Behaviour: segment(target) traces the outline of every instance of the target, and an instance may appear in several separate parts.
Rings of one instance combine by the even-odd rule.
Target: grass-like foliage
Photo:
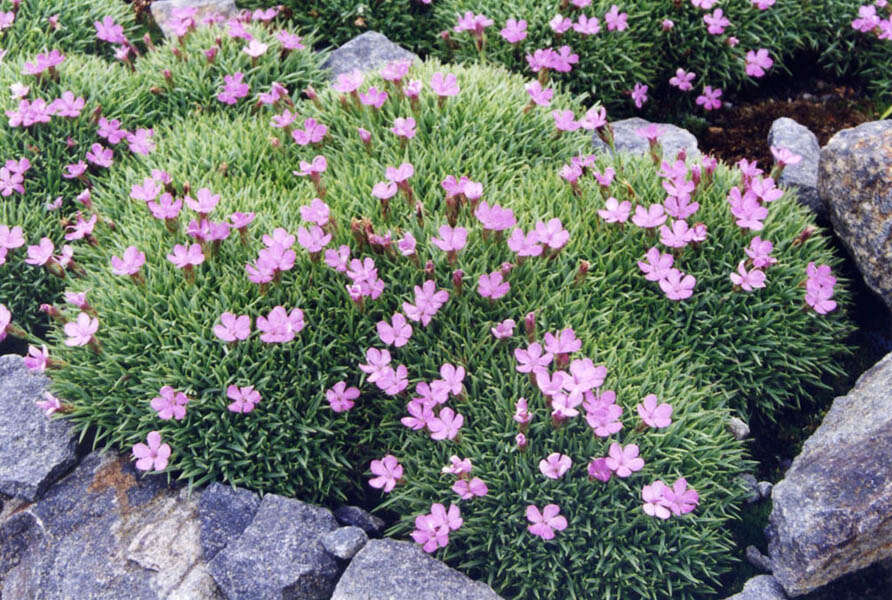
[[[0,45],[11,54],[27,56],[53,49],[58,49],[65,53],[95,54],[111,59],[114,52],[114,46],[96,38],[95,22],[111,16],[123,29],[124,35],[134,42],[142,38],[146,29],[137,23],[133,10],[126,4],[118,0],[22,0],[16,12],[14,24],[0,32]],[[15,11],[11,0],[3,0],[0,4],[0,12]]]
[[[589,174],[579,180],[579,196],[558,174],[561,163],[589,147],[587,134],[557,134],[548,109],[522,110],[528,99],[523,78],[489,66],[445,67],[435,62],[413,67],[408,76],[424,83],[415,105],[398,88],[379,79],[367,83],[390,93],[380,110],[328,89],[316,101],[299,103],[296,130],[312,117],[328,127],[320,143],[301,146],[269,122],[274,113],[266,106],[255,115],[234,108],[157,127],[157,148],[145,161],[123,164],[93,188],[96,211],[117,224],[79,254],[87,273],[72,289],[87,292],[88,313],[68,310],[69,328],[52,333],[51,357],[63,365],[52,376],[63,410],[84,431],[95,426],[98,440],[139,453],[139,468],[164,468],[169,447],[171,470],[194,483],[216,480],[328,503],[363,494],[370,461],[392,453],[404,466],[403,480],[383,505],[403,516],[392,531],[404,535],[432,503],[458,503],[453,476],[440,472],[452,455],[470,459],[489,493],[460,504],[464,521],[441,556],[513,597],[690,598],[708,592],[733,560],[725,523],[734,517],[742,492],[734,478],[747,467],[742,446],[723,428],[732,402],[768,410],[817,380],[847,327],[840,310],[822,316],[804,306],[802,283],[808,262],[829,263],[831,254],[819,234],[799,244],[796,237],[810,222],[788,195],[772,203],[761,236],[775,243],[767,287],[745,294],[729,280],[752,236],[735,225],[725,197],[741,175],[722,166],[703,178],[695,196],[708,238],[677,253],[676,266],[698,278],[692,297],[674,302],[643,276],[637,263],[658,239],[634,225],[606,225],[596,212],[605,205],[600,187]],[[623,427],[609,437],[597,437],[580,414],[554,426],[546,399],[517,368],[514,350],[528,346],[522,323],[529,312],[536,313],[535,339],[571,327],[581,344],[571,355],[607,367],[601,390],[615,390]],[[180,270],[168,257],[176,244],[188,246],[187,223],[197,217],[189,208],[167,223],[152,217],[143,199],[152,168],[169,172],[171,193],[196,198],[205,186],[221,198],[208,218],[218,223],[234,212],[257,214],[245,230],[203,245],[204,263]],[[283,228],[311,247],[301,209],[321,194],[330,209],[328,250],[346,244],[354,258],[373,260],[378,272],[350,292],[351,279],[296,244],[296,261],[263,286],[250,281],[246,268]],[[442,180],[463,175],[482,184],[483,200],[512,210],[524,232],[557,217],[570,236],[562,249],[520,261],[499,233],[484,233],[468,205],[444,200]],[[447,406],[465,418],[458,436],[440,441],[402,424],[415,385],[439,378],[444,363],[463,367],[467,374]],[[367,348],[386,348],[377,326],[402,311],[412,319],[425,302],[414,289],[428,280],[449,297],[426,325],[414,320],[406,344],[391,348],[390,384],[370,383]],[[601,159],[588,168],[617,170],[608,194],[646,206],[666,198],[650,159]],[[642,512],[642,485],[682,477],[698,491],[699,507],[663,522]],[[646,464],[630,477],[590,482],[584,465],[607,452],[613,441],[637,445]],[[527,531],[526,507],[557,503],[570,524],[548,543]],[[276,306],[302,309],[303,322],[276,344],[258,329]],[[658,429],[641,426],[634,407],[649,393],[672,406],[672,425]],[[385,206],[371,194],[389,168],[411,162],[414,172]],[[227,344],[214,332],[224,312],[251,317],[249,338]],[[434,245],[451,216],[468,231],[467,244],[453,256]],[[502,270],[511,288],[497,300],[482,297],[479,276]],[[161,419],[164,385],[188,397],[182,419]],[[113,274],[111,263],[132,245],[146,256],[131,277]],[[532,418],[523,452],[516,445],[515,401],[527,397]],[[568,455],[574,466],[559,479],[548,479],[538,465],[551,452]],[[361,391],[351,411],[333,411],[331,390],[340,381]],[[252,386],[261,398],[250,412],[235,412],[230,386]],[[460,92],[439,99],[429,84],[437,71],[454,73]],[[415,136],[404,140],[390,131],[398,117],[415,118]],[[317,155],[328,163],[318,178],[293,176],[292,170],[310,170]],[[519,324],[501,340],[490,329],[509,317]],[[395,243],[410,233],[418,241],[414,258]],[[99,329],[78,335],[75,318],[84,323],[95,313]],[[378,297],[350,298],[371,292],[376,277],[385,284]],[[554,105],[579,110],[567,96],[556,94]],[[371,132],[367,147],[359,129]]]

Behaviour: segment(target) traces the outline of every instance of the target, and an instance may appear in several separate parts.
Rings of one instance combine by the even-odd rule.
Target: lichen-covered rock
[[[501,598],[490,588],[481,582],[476,582],[425,554],[417,544],[387,539],[383,540],[370,540],[362,550],[354,557],[339,581],[331,600],[368,600],[373,598],[379,600],[497,600]]]
[[[322,536],[321,542],[325,550],[337,558],[344,560],[348,560],[354,557],[357,552],[368,542],[368,536],[361,528],[353,526],[348,526],[339,528]]]
[[[24,507],[0,525],[0,575],[7,570],[0,583],[0,597],[51,600],[72,598],[98,600],[156,600],[167,599],[222,600],[202,558],[195,506],[184,490],[175,490],[168,487],[163,476],[140,477],[126,458],[94,453],[85,457],[74,471],[50,488],[38,502]],[[5,532],[15,533],[15,544],[7,544]]]
[[[641,118],[635,117],[617,121],[611,123],[614,135],[614,146],[618,152],[625,152],[638,155],[644,155],[649,153],[649,143],[645,138],[637,134],[637,130],[648,126],[652,123]],[[675,125],[666,123],[655,124],[664,131],[658,139],[663,149],[663,156],[668,159],[674,159],[680,150],[684,149],[688,159],[695,159],[701,155],[696,137],[688,131]],[[609,152],[609,147],[595,134],[593,138],[593,145],[596,152]]]
[[[44,375],[28,371],[21,357],[14,355],[0,356],[0,414],[4,415],[0,423],[0,493],[32,501],[38,498],[52,482],[69,470],[76,462],[76,436],[70,425],[63,420],[48,419],[34,402],[41,399],[50,381]]]
[[[779,184],[786,187],[796,187],[799,202],[813,210],[818,215],[826,215],[826,207],[821,201],[818,191],[818,170],[821,149],[817,138],[811,130],[792,119],[783,116],[772,123],[768,136],[768,142],[769,146],[785,148],[801,156],[801,161],[794,165],[786,166],[779,179]]]
[[[337,522],[327,509],[269,493],[263,498],[251,524],[215,556],[210,563],[211,574],[229,600],[320,600],[329,598],[339,573],[337,561],[325,551],[320,541],[322,535],[337,528]]]
[[[386,523],[381,519],[356,506],[341,506],[334,511],[334,515],[339,524],[343,526],[355,526],[361,528],[370,537],[379,537],[383,531]]]
[[[724,599],[727,600],[786,600],[786,597],[781,586],[772,576],[766,575],[759,575],[747,581],[744,585],[743,590],[739,593]]]
[[[172,11],[176,8],[186,8],[193,7],[197,9],[195,17],[196,22],[201,23],[202,19],[214,15],[221,15],[225,17],[235,15],[238,11],[234,0],[154,0],[150,7],[153,18],[167,37],[171,37],[172,33],[168,23],[172,17]]]
[[[726,425],[728,429],[736,440],[745,440],[750,434],[750,430],[748,424],[738,417],[731,417],[728,421]]]
[[[209,561],[231,541],[239,536],[252,521],[261,503],[260,497],[255,493],[245,489],[233,487],[214,482],[203,490],[197,502],[198,515],[200,523],[201,543],[205,560]]]
[[[821,199],[827,206],[833,228],[851,253],[867,285],[881,297],[888,307],[892,310],[892,119],[867,123],[851,129],[846,129],[834,135],[821,152],[818,183]]]
[[[772,492],[773,507],[767,531],[772,572],[790,596],[802,595],[846,574],[860,569],[892,555],[892,353],[860,377],[848,395],[836,399],[821,425],[806,442],[782,481],[775,485]]]
[[[420,60],[418,56],[389,40],[385,35],[372,31],[368,31],[352,39],[332,52],[323,64],[323,68],[328,69],[331,78],[335,79],[338,75],[358,70],[362,72],[368,72],[376,70],[391,61],[402,60],[416,61]]]

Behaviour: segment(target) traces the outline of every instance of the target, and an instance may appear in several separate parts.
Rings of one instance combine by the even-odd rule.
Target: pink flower
[[[390,181],[399,184],[404,182],[414,175],[414,166],[410,163],[403,163],[398,167],[386,167],[385,172],[385,177]]]
[[[227,397],[234,401],[226,407],[231,412],[246,414],[252,411],[261,400],[261,395],[255,390],[253,386],[240,387],[235,385],[229,385],[227,389]]]
[[[431,319],[448,299],[449,295],[446,290],[437,290],[434,280],[426,280],[422,287],[414,286],[415,296],[415,305],[403,302],[403,311],[410,320],[415,321],[420,321],[425,328],[429,324]]]
[[[718,0],[691,0],[691,4],[696,7],[700,8],[704,10],[708,10],[712,8],[716,4]]]
[[[431,242],[440,249],[447,252],[456,252],[462,250],[465,246],[467,242],[467,237],[468,233],[466,229],[462,227],[457,227],[453,228],[448,225],[442,225],[438,230],[440,238],[431,238]]]
[[[82,215],[78,212],[76,224],[65,227],[67,231],[64,237],[66,241],[71,241],[83,239],[92,235],[93,230],[98,219],[98,215],[94,214],[87,220],[84,220]]]
[[[455,74],[444,74],[440,72],[433,73],[430,83],[431,89],[439,96],[445,98],[445,97],[456,96],[460,91]]]
[[[29,344],[28,349],[28,355],[24,357],[23,362],[26,367],[30,370],[38,372],[42,372],[46,370],[49,360],[48,350],[44,344],[39,348]],[[5,336],[5,330],[9,323],[11,316],[6,308],[0,303],[0,342]]]
[[[722,9],[716,8],[711,15],[709,14],[703,16],[703,20],[706,24],[708,33],[714,35],[719,35],[724,33],[725,28],[731,25],[730,21],[724,16]]]
[[[0,249],[13,250],[23,246],[25,242],[23,231],[21,226],[14,226],[10,228],[6,225],[0,225]]]
[[[876,7],[873,5],[864,5],[859,7],[858,18],[852,21],[851,25],[853,29],[863,33],[868,33],[874,30],[880,23],[881,19],[876,13]]]
[[[639,269],[645,274],[645,278],[649,281],[661,281],[668,273],[672,267],[675,258],[670,254],[662,254],[656,247],[652,247],[645,255],[647,262],[638,261]]]
[[[655,428],[663,428],[668,427],[671,423],[672,406],[667,403],[662,403],[658,404],[658,397],[652,393],[644,397],[643,402],[637,405],[637,411],[642,420],[649,426]]]
[[[771,241],[766,240],[762,240],[759,236],[755,236],[751,241],[750,246],[744,250],[752,261],[754,266],[759,269],[770,266],[777,263],[777,259],[770,256],[773,249],[773,245]]]
[[[130,246],[124,251],[122,259],[116,256],[111,257],[111,265],[113,274],[124,276],[124,275],[131,276],[137,274],[141,268],[145,263],[146,258],[144,253],[140,251],[134,246]]]
[[[807,286],[805,297],[806,304],[810,306],[819,314],[826,314],[833,311],[837,307],[837,303],[831,299],[834,292],[832,288],[813,286],[815,287]]]
[[[415,129],[416,125],[415,119],[411,117],[405,118],[399,117],[395,119],[394,124],[390,131],[399,137],[403,137],[407,139],[411,139],[415,137],[416,133]]]
[[[169,458],[171,453],[171,448],[167,443],[161,444],[161,434],[157,431],[152,431],[147,436],[147,445],[139,442],[132,447],[132,456],[137,459],[135,465],[138,470],[147,471],[153,470],[158,471],[162,471],[167,467]]]
[[[783,191],[775,186],[775,183],[772,177],[764,178],[760,177],[752,181],[749,190],[766,205],[782,197]]]
[[[105,16],[102,21],[94,21],[94,26],[96,30],[96,37],[101,40],[114,44],[126,44],[127,40],[124,34],[123,26],[117,24],[112,16]]]
[[[676,516],[689,513],[694,510],[699,503],[699,494],[692,488],[688,488],[685,478],[678,478],[671,488],[664,486],[662,490],[662,504],[668,508]]]
[[[693,293],[693,289],[696,283],[696,279],[691,275],[685,274],[675,268],[671,268],[664,278],[659,281],[659,285],[667,297],[672,300],[682,300],[691,297]]]
[[[635,213],[632,217],[632,222],[639,227],[648,229],[655,228],[666,222],[666,216],[664,208],[661,204],[652,204],[647,208],[641,205],[636,205]]]
[[[54,251],[54,246],[52,242],[49,238],[43,237],[37,245],[31,245],[26,248],[27,256],[25,262],[34,266],[44,266],[52,260]]]
[[[512,336],[516,324],[513,319],[506,319],[490,329],[493,336],[497,339],[504,339]]]
[[[118,143],[125,138],[128,132],[124,130],[120,129],[121,122],[116,119],[109,120],[104,117],[100,117],[98,124],[98,133],[99,137],[106,139],[109,143],[113,145]]]
[[[285,50],[300,50],[306,48],[301,42],[302,38],[299,36],[285,30],[280,30],[275,36]]]
[[[441,366],[440,371],[442,388],[457,396],[461,394],[463,390],[463,382],[466,372],[463,366],[456,367],[450,363],[446,363]]]
[[[575,116],[572,110],[556,110],[551,113],[556,127],[559,131],[566,131],[570,132],[575,131],[580,127],[579,123],[575,121]]]
[[[163,386],[159,392],[159,396],[154,397],[151,401],[151,408],[158,413],[158,417],[162,420],[169,420],[172,418],[179,421],[185,417],[186,409],[189,399],[184,393],[177,391],[172,386]]]
[[[747,75],[758,78],[764,76],[767,69],[770,69],[774,62],[770,57],[767,49],[763,48],[756,51],[749,50],[746,55],[746,65],[745,70]]]
[[[555,531],[563,531],[568,525],[567,519],[561,515],[559,506],[555,504],[549,504],[544,506],[541,512],[535,505],[529,505],[526,509],[526,518],[532,524],[528,526],[529,533],[538,536],[545,540],[552,540],[555,536]]]
[[[40,409],[44,411],[45,416],[49,417],[63,408],[61,400],[48,392],[44,392],[44,396],[45,400],[39,400],[34,402]]]
[[[401,347],[405,345],[411,337],[413,330],[406,320],[405,316],[400,313],[394,313],[391,324],[383,320],[378,322],[376,326],[378,334],[383,343],[397,347]]]
[[[564,475],[570,468],[572,464],[571,457],[555,452],[539,462],[539,470],[547,477],[551,479],[558,479]]]
[[[395,456],[389,454],[378,460],[372,460],[370,464],[370,470],[375,477],[369,480],[369,485],[377,489],[381,489],[385,493],[392,491],[397,484],[403,477],[404,469]]]
[[[537,341],[529,345],[527,349],[517,348],[514,352],[515,359],[518,363],[516,370],[521,373],[548,374],[548,365],[552,363],[553,355],[551,352],[544,352],[542,347]]]
[[[519,228],[515,228],[507,241],[508,247],[520,257],[541,256],[543,249],[535,230],[531,231],[526,234]]]
[[[251,318],[247,315],[238,316],[232,313],[225,312],[220,315],[221,323],[214,326],[213,331],[214,335],[219,339],[226,342],[242,341],[249,338],[251,330]]]
[[[691,231],[686,221],[677,218],[670,226],[663,225],[660,229],[660,242],[664,245],[671,248],[681,248],[687,245],[691,240]]]
[[[632,472],[639,471],[644,465],[644,460],[638,457],[639,449],[636,444],[630,444],[624,447],[614,441],[610,446],[606,460],[606,464],[610,470],[615,472],[618,477],[624,478],[629,476]]]
[[[788,149],[783,147],[771,146],[770,149],[776,163],[779,167],[783,167],[797,164],[802,161],[802,156],[794,153]]]
[[[605,203],[605,208],[597,211],[599,215],[606,223],[624,223],[628,220],[632,204],[628,201],[619,202],[615,197],[608,197]]]
[[[86,312],[80,312],[75,320],[66,323],[63,328],[65,334],[68,336],[64,343],[68,346],[72,347],[89,345],[93,341],[93,337],[99,326],[98,318],[91,318]]]
[[[616,5],[612,5],[609,11],[605,14],[604,19],[607,25],[609,31],[622,31],[628,28],[628,22],[627,24],[628,14],[626,13],[619,13],[619,7]]]
[[[687,72],[682,68],[678,68],[675,75],[669,81],[670,85],[676,87],[682,91],[690,91],[693,87],[692,82],[697,75],[693,72]]]
[[[348,261],[350,257],[350,248],[345,245],[341,245],[337,250],[331,249],[326,250],[324,259],[326,264],[333,269],[339,272],[346,272]]]
[[[153,129],[140,128],[132,133],[127,133],[126,137],[128,144],[128,148],[132,153],[145,156],[151,153],[156,147],[154,143],[151,139],[154,133]]]
[[[298,228],[297,233],[298,243],[312,254],[320,252],[330,242],[332,238],[331,234],[326,234],[320,226],[313,225],[309,230],[302,226]]]
[[[598,437],[606,437],[621,430],[623,426],[619,419],[622,414],[622,407],[616,404],[612,402],[586,403],[586,421],[589,426]],[[607,396],[606,393],[601,396]]]
[[[576,23],[573,23],[573,30],[583,36],[592,35],[596,35],[601,31],[599,19],[595,17],[590,18],[583,14],[580,14]]]
[[[635,83],[634,89],[631,94],[631,98],[632,98],[636,107],[640,109],[647,101],[648,86],[640,83]]]
[[[178,268],[184,268],[199,265],[204,262],[205,257],[199,244],[194,243],[187,247],[179,244],[174,245],[172,253],[167,255],[168,260]]]
[[[52,69],[60,64],[66,59],[57,48],[45,54],[38,54],[35,58],[34,62],[25,62],[22,70],[22,74],[39,75],[44,71],[48,69]]]
[[[428,422],[428,428],[431,433],[430,437],[435,440],[442,440],[446,439],[453,440],[457,436],[464,421],[463,415],[456,413],[449,407],[445,407],[440,410],[439,414]]]
[[[495,231],[502,231],[512,227],[516,224],[516,218],[512,210],[503,208],[497,205],[490,206],[486,201],[482,201],[478,205],[474,212],[475,217],[478,219],[486,230]]]
[[[552,218],[547,222],[537,221],[535,228],[535,232],[539,243],[543,244],[554,250],[558,250],[566,244],[570,236],[569,232],[564,229],[560,219],[556,218]]]
[[[478,293],[483,297],[492,300],[498,299],[506,295],[510,289],[510,285],[507,281],[503,281],[503,276],[500,270],[492,273],[480,275],[477,288]]]
[[[258,316],[256,322],[257,329],[262,332],[260,340],[266,343],[286,343],[292,341],[305,326],[303,310],[294,307],[289,313],[283,306],[275,306],[266,317]]]
[[[231,75],[224,75],[224,87],[217,95],[218,101],[230,105],[234,105],[242,98],[248,95],[250,89],[249,85],[243,82],[244,73],[237,72]]]
[[[85,99],[82,97],[75,97],[72,91],[64,91],[61,97],[50,103],[49,110],[53,111],[57,116],[75,118],[79,116],[85,104]]]
[[[592,460],[587,467],[587,471],[590,478],[605,482],[609,481],[612,476],[612,472],[606,463],[606,458],[598,458]]]
[[[368,348],[365,355],[367,364],[360,364],[358,368],[369,375],[368,380],[371,383],[375,383],[389,366],[392,358],[388,350],[379,350],[375,348]]]
[[[545,348],[549,353],[556,354],[570,354],[581,350],[582,342],[576,337],[573,328],[565,328],[556,335],[547,332],[544,337],[545,343]]]
[[[751,0],[753,6],[761,10],[765,10],[769,8],[775,4],[775,0]]]
[[[756,268],[747,271],[745,267],[745,261],[740,261],[736,273],[730,273],[730,279],[735,286],[739,286],[745,291],[752,291],[758,288],[764,288],[766,277],[763,271]]]
[[[0,302],[0,341],[3,341],[7,336],[7,331],[11,323],[11,319],[12,317],[11,313],[7,307]]]
[[[135,184],[131,186],[130,198],[140,201],[150,202],[156,199],[162,191],[163,189],[155,179],[151,178],[145,178],[142,184]]]
[[[211,213],[218,204],[220,200],[220,195],[215,195],[207,188],[201,188],[196,192],[197,200],[192,198],[188,195],[184,197],[184,201],[188,207],[196,212],[203,217]]]
[[[481,37],[485,28],[493,25],[493,20],[481,14],[475,14],[468,10],[464,15],[460,15],[456,26],[453,27],[453,31],[460,33],[466,31],[472,32],[475,37]]]
[[[527,23],[524,19],[518,20],[510,18],[506,22],[505,27],[500,31],[500,35],[509,43],[514,44],[523,40],[527,37]]]
[[[731,211],[736,220],[736,224],[740,227],[756,231],[762,230],[764,226],[762,222],[768,215],[768,209],[760,204],[757,197],[752,191],[748,190],[742,195],[738,187],[732,187],[727,198],[731,206]]]
[[[242,52],[255,59],[259,57],[265,53],[268,48],[267,44],[263,43],[256,39],[251,39],[248,45],[242,48]]]
[[[707,111],[721,108],[722,104],[721,100],[719,100],[722,94],[722,90],[718,88],[714,89],[710,86],[704,86],[702,94],[696,98],[695,103],[702,106]],[[716,10],[720,12],[720,8]]]
[[[104,148],[100,143],[94,143],[86,154],[87,161],[97,166],[107,168],[113,164],[113,150]]]
[[[359,389],[353,386],[346,388],[346,382],[340,381],[331,388],[326,391],[326,397],[333,411],[337,413],[349,411],[354,405],[354,400],[358,398],[360,394]]]
[[[172,195],[168,193],[163,193],[158,202],[150,201],[146,204],[154,218],[162,220],[173,219],[177,218],[181,210],[183,201],[180,199],[174,199]]]
[[[399,82],[407,75],[411,65],[411,61],[405,60],[397,60],[386,63],[384,67],[381,68],[380,73],[383,80],[394,82]]]
[[[455,482],[452,487],[452,490],[458,494],[462,500],[467,500],[475,497],[482,497],[488,495],[488,489],[484,481],[477,477],[473,477],[470,481],[464,479],[460,479]]]
[[[321,143],[328,131],[328,127],[312,118],[306,118],[303,123],[304,129],[296,129],[291,132],[292,138],[298,145],[302,146]],[[315,172],[323,172],[325,168],[319,170],[316,164],[316,157],[313,162]],[[305,161],[301,161],[301,171],[309,170],[303,166]]]
[[[642,486],[642,498],[644,502],[642,508],[645,514],[665,520],[671,516],[669,509],[665,506],[664,493],[668,488],[660,479],[649,485]]]

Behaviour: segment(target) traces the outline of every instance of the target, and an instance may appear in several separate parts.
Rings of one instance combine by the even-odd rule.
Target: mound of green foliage
[[[129,449],[155,430],[172,449],[169,469],[194,484],[215,480],[329,504],[366,495],[370,461],[391,453],[404,465],[403,480],[380,506],[401,516],[391,532],[405,535],[433,503],[459,503],[464,522],[439,555],[511,597],[692,598],[709,592],[734,562],[726,523],[735,516],[744,491],[735,478],[748,467],[742,448],[723,427],[732,406],[769,411],[820,378],[847,327],[841,309],[824,316],[804,309],[802,283],[808,262],[831,263],[831,254],[821,236],[795,240],[810,220],[789,194],[773,202],[761,236],[775,243],[767,288],[742,293],[729,280],[752,236],[735,225],[725,197],[741,175],[723,166],[700,182],[697,219],[709,228],[705,242],[678,251],[675,265],[698,279],[690,299],[670,301],[636,264],[658,239],[634,225],[606,224],[598,215],[607,194],[645,206],[666,199],[655,166],[646,158],[591,159],[588,169],[617,171],[605,195],[591,175],[579,178],[578,193],[557,173],[562,164],[589,147],[587,133],[557,133],[549,109],[523,110],[528,98],[523,78],[489,66],[447,67],[433,62],[413,67],[408,76],[424,88],[414,102],[403,93],[418,84],[367,81],[356,91],[386,90],[389,95],[379,110],[329,88],[298,105],[294,130],[322,123],[328,132],[314,144],[300,145],[269,121],[281,108],[229,109],[157,126],[153,154],[115,169],[93,188],[94,209],[117,227],[99,232],[96,245],[78,250],[87,274],[71,287],[85,293],[91,312],[65,309],[70,328],[53,332],[50,355],[64,366],[53,373],[54,390],[69,418],[84,431],[95,427],[98,442]],[[522,322],[535,312],[534,339],[572,327],[581,344],[571,355],[607,367],[602,390],[615,390],[624,427],[608,437],[597,437],[581,415],[554,424],[546,400],[518,366],[514,350],[528,345]],[[500,233],[484,232],[467,203],[443,198],[448,175],[482,183],[482,201],[512,210],[524,232],[557,218],[569,237],[561,250],[519,260]],[[440,441],[403,425],[410,397],[421,395],[447,363],[466,369],[460,392],[447,405],[465,418],[458,436]],[[206,218],[219,224],[235,213],[255,213],[255,220],[224,239],[201,243],[202,262],[184,270],[175,264],[201,227],[199,214],[184,206],[178,217],[160,221],[147,209],[146,196],[158,198],[164,186],[177,198],[221,196]],[[407,344],[391,348],[393,388],[370,382],[368,348],[387,349],[377,325],[399,312],[418,319],[425,283],[449,294],[427,324],[414,320]],[[700,494],[695,511],[663,522],[642,512],[642,487],[658,479],[671,483],[681,476]],[[630,476],[603,483],[586,477],[586,462],[607,454],[610,443],[637,444],[645,465]],[[453,455],[470,459],[489,493],[461,503],[443,469]],[[570,524],[549,543],[529,533],[525,507],[558,504]],[[295,261],[263,284],[248,279],[264,248],[276,246],[296,251]],[[636,405],[649,393],[672,405],[672,425],[649,429],[636,415]],[[276,307],[302,310],[302,321],[279,343],[259,329]],[[317,208],[303,211],[320,195],[329,208],[327,258],[311,239]],[[227,343],[215,330],[226,312],[251,318],[248,338]],[[337,270],[339,245],[360,261],[346,267],[384,283],[375,294]],[[434,245],[449,220],[468,231],[467,243],[453,255]],[[385,205],[371,192],[407,162],[412,172]],[[553,452],[571,457],[573,468],[557,480],[544,477],[538,465]],[[161,419],[165,385],[188,397],[182,419]],[[146,255],[131,276],[113,274],[112,266],[131,245]],[[511,287],[503,297],[487,298],[480,276],[500,271]],[[516,445],[515,401],[530,400],[525,449]],[[333,410],[338,381],[361,390],[351,411]],[[260,399],[250,412],[237,412],[231,387],[253,387]],[[438,97],[430,85],[437,72],[456,75],[457,95]],[[75,322],[95,314],[99,329],[77,340]],[[491,329],[510,317],[518,325],[496,339]],[[557,93],[554,106],[580,110],[568,97]],[[171,183],[151,180],[153,170],[167,171]],[[418,243],[413,254],[404,242],[410,233]]]

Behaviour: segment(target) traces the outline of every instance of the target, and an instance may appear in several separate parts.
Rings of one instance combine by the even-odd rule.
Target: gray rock
[[[750,430],[748,424],[738,417],[732,417],[727,421],[726,426],[736,440],[745,440],[750,434]]]
[[[802,595],[846,574],[892,556],[892,353],[860,377],[854,388],[845,396],[836,398],[821,425],[806,442],[782,481],[775,485],[772,492],[773,508],[766,533],[773,574],[790,596]]]
[[[789,118],[784,117],[778,119],[773,122],[768,135],[768,145],[785,148],[801,156],[802,160],[795,165],[786,166],[780,177],[778,183],[786,187],[795,187],[797,191],[799,202],[813,210],[817,215],[826,215],[826,206],[822,203],[818,190],[818,168],[820,157],[820,146],[817,138],[813,132],[806,127]]]
[[[781,586],[771,575],[759,575],[747,581],[744,585],[743,590],[739,593],[724,599],[727,600],[786,600],[786,597]]]
[[[341,506],[334,511],[334,515],[339,524],[343,526],[356,526],[364,530],[369,537],[379,537],[383,531],[386,523],[381,519],[356,506]]]
[[[413,53],[390,41],[387,37],[380,33],[372,31],[368,31],[352,39],[332,52],[323,64],[323,68],[329,70],[331,79],[336,79],[338,75],[358,70],[362,72],[368,72],[376,70],[389,62],[399,60],[420,61],[419,57]]]
[[[217,14],[227,17],[235,15],[238,11],[234,0],[154,0],[150,7],[152,15],[166,37],[171,37],[172,33],[168,24],[172,16],[173,9],[178,8],[194,7],[198,9],[195,19],[200,23],[202,18],[211,15]]]
[[[252,491],[212,482],[201,494],[197,503],[198,516],[200,524],[200,536],[204,559],[208,562],[231,541],[241,535],[253,519],[261,503],[260,497]]]
[[[480,582],[476,582],[425,554],[417,544],[386,539],[382,540],[372,540],[354,557],[335,588],[332,600],[368,600],[372,598],[379,600],[494,600],[500,598],[490,587]]]
[[[745,499],[747,503],[754,503],[759,499],[758,484],[756,477],[751,473],[744,473],[739,478],[748,493]]]
[[[325,552],[319,538],[326,533],[337,528],[337,523],[329,510],[271,494],[264,497],[252,522],[239,537],[233,540],[211,560],[210,569],[215,580],[229,600],[312,600],[329,598],[338,576],[339,567],[335,559]]]
[[[361,528],[353,526],[349,526],[339,528],[322,536],[321,542],[325,550],[337,558],[345,560],[350,560],[363,548],[368,541],[368,536]]]
[[[838,132],[821,151],[818,185],[822,201],[826,203],[834,230],[851,253],[867,285],[881,297],[888,307],[892,310],[892,120],[872,122]]]
[[[152,600],[169,599],[221,600],[220,596],[201,556],[199,527],[194,503],[186,496],[186,490],[178,491],[158,484],[164,477],[139,478],[126,458],[93,453],[85,457],[69,475],[51,487],[37,503],[28,505],[0,525],[0,530],[18,529],[19,547],[7,557],[6,541],[0,542],[2,560],[8,569],[0,584],[0,595],[5,598],[26,598],[33,600],[80,598],[95,600]],[[149,488],[152,493],[135,493],[137,488]]]
[[[745,555],[748,562],[753,566],[761,570],[771,572],[771,564],[769,558],[760,552],[756,546],[752,545],[748,545],[745,550]]]
[[[47,418],[34,402],[41,399],[50,381],[44,375],[33,373],[26,368],[21,357],[13,355],[0,356],[0,412],[4,417],[0,422],[0,493],[33,501],[41,495],[49,485],[73,467],[76,462],[76,436],[70,425],[63,420]]]
[[[770,498],[772,489],[773,489],[773,483],[765,481],[757,482],[757,488],[760,499],[766,499]]]
[[[649,153],[649,144],[647,140],[635,133],[638,129],[648,126],[651,122],[635,117],[617,121],[611,123],[614,135],[614,144],[617,151],[640,155],[645,155]],[[663,156],[667,159],[674,159],[680,150],[684,149],[689,159],[695,159],[701,155],[696,137],[688,131],[675,125],[664,123],[656,123],[665,132],[658,138],[663,150]],[[595,134],[593,138],[593,145],[596,152],[609,152],[609,147]]]

